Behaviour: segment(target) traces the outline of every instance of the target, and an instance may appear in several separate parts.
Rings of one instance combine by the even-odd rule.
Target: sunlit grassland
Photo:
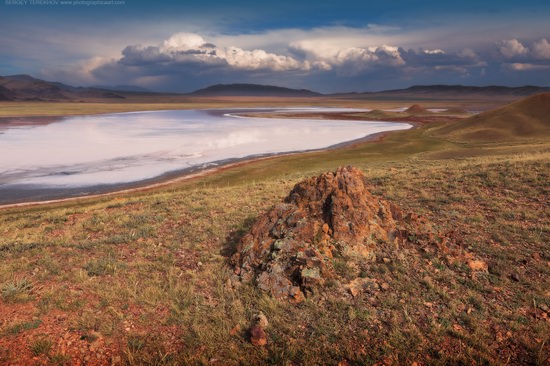
[[[399,98],[382,100],[374,99],[358,99],[330,97],[287,98],[283,97],[197,97],[181,95],[168,96],[164,95],[133,95],[122,101],[118,100],[111,102],[100,101],[66,102],[0,102],[0,117],[37,116],[57,116],[128,112],[138,111],[217,108],[260,107],[309,107],[313,106],[332,107],[343,107],[377,109],[389,109],[409,106],[416,103],[432,108],[459,108],[482,109],[493,108],[510,102],[510,98],[466,99],[459,98],[444,100],[429,99]]]
[[[139,111],[166,110],[195,109],[215,108],[256,107],[306,106],[325,105],[323,100],[309,99],[296,99],[292,100],[273,98],[240,98],[210,98],[207,100],[200,98],[192,98],[180,98],[170,102],[115,102],[111,103],[99,102],[95,103],[61,102],[0,102],[0,117],[4,116],[8,117],[21,116],[50,116],[83,115],[103,113],[115,113]],[[331,103],[331,105],[338,106],[347,106],[360,104],[360,102],[348,102],[344,101],[340,102],[336,100]],[[396,104],[391,103],[392,106]]]
[[[540,309],[549,306],[550,271],[548,246],[550,219],[547,213],[550,194],[550,144],[544,140],[518,143],[476,144],[456,143],[432,137],[430,125],[413,130],[392,133],[379,143],[360,143],[340,149],[271,158],[244,164],[200,178],[147,191],[40,206],[4,209],[0,211],[0,311],[23,307],[27,310],[16,319],[2,319],[0,326],[0,363],[16,360],[18,356],[5,345],[15,341],[28,345],[25,351],[43,360],[63,359],[60,346],[64,332],[78,334],[84,344],[97,337],[105,338],[127,364],[357,364],[371,364],[389,359],[396,364],[498,364],[520,360],[543,365],[549,356],[550,328]],[[365,172],[372,193],[396,204],[406,212],[422,214],[441,230],[456,230],[462,238],[464,250],[489,264],[489,272],[474,276],[466,266],[449,262],[443,253],[414,246],[398,248],[381,245],[365,276],[389,283],[390,289],[345,298],[315,294],[299,306],[277,301],[249,286],[233,289],[228,283],[227,255],[258,215],[280,201],[299,180],[344,164],[355,164]],[[253,314],[262,310],[270,321],[267,348],[251,346],[247,332]]]

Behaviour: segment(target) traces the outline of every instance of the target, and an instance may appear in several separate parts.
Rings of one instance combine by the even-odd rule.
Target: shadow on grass
[[[228,260],[230,259],[232,255],[236,253],[238,244],[242,238],[251,228],[253,224],[257,221],[258,217],[256,216],[250,216],[244,220],[241,226],[236,230],[232,230],[226,238],[225,242],[220,252],[220,254]]]

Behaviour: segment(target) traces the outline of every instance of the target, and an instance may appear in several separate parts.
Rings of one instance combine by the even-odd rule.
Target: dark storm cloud
[[[457,53],[447,53],[439,49],[435,50],[422,50],[416,51],[411,49],[407,50],[400,48],[399,53],[406,64],[411,67],[421,67],[454,66],[468,67],[473,66],[483,66],[486,64],[478,58],[474,51],[467,49]]]

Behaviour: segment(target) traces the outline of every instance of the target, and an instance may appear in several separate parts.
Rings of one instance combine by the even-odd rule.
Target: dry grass
[[[195,97],[180,95],[165,95],[136,94],[128,96],[128,100],[108,102],[102,101],[68,102],[0,102],[0,117],[29,116],[58,116],[124,112],[150,110],[163,110],[209,108],[262,107],[288,107],[323,106],[380,109],[389,109],[409,106],[415,102],[431,108],[452,108],[482,110],[504,105],[514,100],[509,98],[494,98],[476,99],[468,98],[434,99],[424,100],[413,97],[390,99],[371,99],[358,97],[354,99],[349,98],[327,97],[297,98],[271,97]]]
[[[526,98],[500,109],[489,111],[472,117],[459,123],[447,125],[435,130],[434,135],[455,141],[484,143],[529,141],[531,142],[548,141],[550,134],[550,121],[548,117],[550,110],[550,93],[543,93]]]
[[[250,364],[410,364],[415,361],[425,365],[468,364],[547,364],[549,357],[550,255],[548,251],[550,190],[550,156],[548,142],[530,145],[523,144],[491,146],[452,143],[431,137],[429,125],[418,130],[394,133],[378,144],[362,144],[344,149],[258,161],[197,180],[146,192],[36,207],[0,210],[0,284],[3,296],[0,305],[0,363],[23,364],[34,362],[142,365],[205,364],[235,365]],[[376,260],[361,270],[361,276],[390,286],[383,290],[375,286],[356,297],[335,295],[330,292],[312,295],[300,306],[276,301],[251,286],[228,287],[227,256],[258,215],[282,199],[298,180],[342,164],[355,164],[362,168],[369,179],[371,192],[400,206],[404,211],[422,214],[437,232],[453,232],[458,246],[449,251],[420,235],[410,244],[399,247],[381,242],[376,251]],[[269,320],[267,347],[252,347],[247,330],[254,314],[261,310]],[[468,258],[487,262],[488,272],[475,273],[466,265]],[[337,259],[334,265],[342,274],[358,270]]]
[[[399,204],[403,209],[424,214],[436,227],[460,232],[465,251],[490,263],[489,273],[473,276],[467,267],[457,264],[433,248],[417,246],[399,248],[380,246],[376,257],[390,260],[373,262],[363,275],[390,284],[390,290],[370,292],[353,299],[316,295],[300,306],[281,303],[248,286],[236,290],[227,287],[226,254],[258,214],[280,200],[303,175],[286,175],[254,182],[248,181],[222,188],[214,183],[198,187],[186,187],[134,197],[119,197],[79,205],[3,211],[0,217],[2,231],[0,283],[8,288],[15,278],[30,278],[41,291],[26,301],[27,310],[16,321],[5,318],[0,346],[16,342],[30,346],[7,352],[10,361],[43,346],[31,342],[37,334],[48,333],[55,352],[64,341],[62,328],[77,336],[87,353],[72,354],[100,362],[102,354],[131,364],[216,363],[226,364],[289,363],[315,364],[370,363],[387,359],[400,364],[420,361],[427,364],[472,363],[498,364],[510,358],[516,365],[530,360],[543,365],[548,355],[549,324],[541,309],[548,305],[549,271],[546,241],[550,233],[549,217],[541,214],[548,205],[550,161],[548,152],[507,157],[474,158],[462,161],[439,161],[397,164],[393,169],[366,168],[374,193]],[[268,348],[255,348],[248,341],[246,330],[253,314],[261,309],[270,321]],[[90,333],[102,341],[103,353],[91,352]],[[7,330],[37,318],[41,322],[36,328],[20,326],[17,332]],[[3,303],[2,310],[17,309],[17,303]]]

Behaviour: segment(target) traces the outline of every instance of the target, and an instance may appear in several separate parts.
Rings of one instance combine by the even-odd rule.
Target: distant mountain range
[[[317,97],[321,96],[373,98],[380,97],[433,97],[438,96],[446,97],[475,95],[506,96],[527,96],[550,91],[550,87],[525,86],[519,87],[488,86],[484,87],[453,85],[437,85],[415,86],[405,89],[391,90],[376,92],[324,94],[305,89],[294,89],[276,86],[252,84],[218,84],[186,94],[178,94],[184,96],[206,96],[210,97],[219,96],[300,97]],[[136,95],[146,96],[151,95],[157,96],[169,95],[166,93],[156,93],[145,88],[128,85],[87,87],[76,87],[57,82],[49,82],[26,75],[0,76],[0,101],[90,101],[123,100]],[[176,94],[170,94],[172,97]]]
[[[9,101],[67,101],[90,100],[101,100],[126,99],[126,97],[112,91],[86,87],[75,87],[56,82],[49,82],[26,75],[14,75],[12,76],[0,77],[0,100]]]
[[[216,84],[189,94],[193,95],[206,96],[270,96],[293,97],[311,97],[320,96],[323,94],[304,89],[293,89],[282,87],[265,85],[251,84]]]
[[[117,85],[115,86],[93,86],[94,89],[106,90],[117,91],[127,92],[144,93],[155,93],[149,89],[138,86],[132,85]]]
[[[475,94],[490,95],[508,95],[527,96],[550,91],[550,87],[526,86],[517,87],[495,86],[485,86],[481,87],[473,86],[451,85],[428,85],[426,86],[413,86],[406,89],[390,90],[378,92],[366,92],[360,94],[414,94],[418,95],[424,94],[455,95],[471,95]]]

